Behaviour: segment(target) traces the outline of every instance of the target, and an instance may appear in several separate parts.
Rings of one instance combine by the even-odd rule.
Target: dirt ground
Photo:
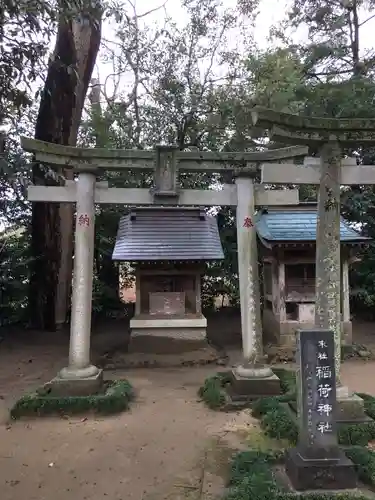
[[[127,377],[138,391],[138,396],[130,412],[114,417],[90,419],[65,419],[55,418],[7,423],[5,417],[7,408],[14,398],[50,379],[66,363],[67,345],[65,338],[35,339],[26,337],[18,342],[3,341],[0,345],[0,402],[2,410],[0,417],[0,496],[2,500],[68,500],[72,499],[103,500],[213,500],[221,497],[230,458],[236,448],[241,446],[241,427],[255,425],[247,413],[229,414],[211,412],[197,399],[197,390],[206,376],[217,371],[218,366],[172,369],[140,369],[124,372],[116,372],[116,377]],[[342,370],[343,382],[352,390],[375,394],[374,376],[375,362],[351,361],[345,363]]]
[[[198,399],[197,390],[206,376],[219,367],[193,369],[189,368],[162,370],[140,369],[124,373],[116,371],[116,377],[127,377],[139,392],[130,412],[107,418],[72,419],[46,418],[42,420],[26,420],[10,424],[6,422],[6,409],[17,396],[51,378],[66,362],[66,347],[63,342],[59,345],[36,345],[31,342],[24,345],[0,344],[0,395],[2,406],[2,422],[0,426],[0,496],[2,500],[67,500],[74,499],[101,500],[105,498],[109,500],[194,500],[212,500],[222,494],[227,465],[236,445],[230,438],[231,430],[241,416],[210,412]]]

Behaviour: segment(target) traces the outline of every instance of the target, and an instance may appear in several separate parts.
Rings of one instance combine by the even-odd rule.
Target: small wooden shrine
[[[150,206],[136,208],[127,215],[121,218],[112,260],[129,262],[134,265],[136,278],[136,297],[135,316],[130,320],[131,339],[137,336],[144,335],[173,338],[181,340],[204,340],[206,336],[207,319],[202,315],[201,302],[201,279],[205,272],[206,262],[223,259],[223,252],[216,220],[199,208]]]
[[[264,342],[294,348],[296,340],[295,334],[297,329],[309,329],[314,327],[315,303],[315,259],[317,216],[317,203],[302,203],[297,206],[271,208],[261,211],[257,217],[256,226],[260,249],[260,256],[263,266],[263,293],[264,297],[263,314],[263,328]],[[340,230],[341,236],[341,298],[342,342],[349,345],[352,340],[352,328],[349,298],[349,265],[356,259],[355,255],[361,245],[368,243],[369,239],[362,236],[348,225],[342,217]]]

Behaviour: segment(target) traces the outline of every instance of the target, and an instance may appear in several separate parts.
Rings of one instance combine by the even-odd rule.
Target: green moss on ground
[[[204,382],[203,386],[199,389],[198,394],[199,396],[205,403],[210,409],[216,410],[220,410],[224,408],[226,401],[225,385],[230,382],[230,372],[219,372],[215,375],[207,378]]]
[[[70,415],[87,413],[112,414],[121,412],[127,410],[131,401],[134,397],[134,392],[130,383],[126,380],[120,380],[116,381],[108,381],[105,393],[88,396],[59,397],[48,395],[41,395],[37,393],[26,395],[20,398],[11,409],[10,414],[12,419],[17,419],[23,416],[37,416],[57,414]]]

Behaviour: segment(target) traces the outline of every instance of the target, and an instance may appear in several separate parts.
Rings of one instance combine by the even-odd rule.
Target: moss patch
[[[106,391],[102,394],[87,396],[63,397],[55,397],[48,395],[41,395],[34,393],[24,396],[17,401],[11,410],[10,413],[12,419],[17,419],[23,416],[37,416],[57,414],[60,415],[68,415],[88,413],[112,414],[121,412],[128,409],[130,401],[134,398],[134,392],[130,383],[125,380],[107,382]]]
[[[199,397],[202,399],[209,408],[216,410],[224,409],[226,401],[225,385],[230,382],[230,372],[220,372],[215,375],[207,378],[202,386],[198,392]]]

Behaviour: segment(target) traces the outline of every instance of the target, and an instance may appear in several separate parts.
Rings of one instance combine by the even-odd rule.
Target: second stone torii
[[[343,386],[340,381],[341,347],[341,328],[340,223],[340,199],[341,185],[352,185],[375,184],[375,165],[358,165],[354,158],[343,158],[343,149],[361,146],[373,147],[375,143],[375,120],[355,119],[313,118],[278,112],[260,107],[255,107],[252,111],[253,126],[263,129],[268,129],[270,137],[279,142],[306,145],[320,156],[305,159],[304,166],[285,164],[278,165],[269,163],[262,166],[262,184],[311,184],[318,185],[318,218],[317,229],[315,327],[333,331],[335,338],[335,362],[339,419],[348,422],[354,422],[366,420],[363,401],[359,396],[350,393],[347,387]]]

